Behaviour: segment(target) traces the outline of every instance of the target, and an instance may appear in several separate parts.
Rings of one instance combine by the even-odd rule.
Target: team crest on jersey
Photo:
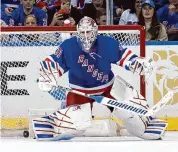
[[[55,54],[58,59],[61,55],[63,51],[60,47],[56,50]]]

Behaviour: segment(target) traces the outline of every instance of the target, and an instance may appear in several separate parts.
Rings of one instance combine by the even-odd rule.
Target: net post
[[[146,51],[145,47],[146,45],[145,38],[146,36],[144,27],[141,27],[140,30],[140,55],[141,57],[145,57],[146,55]],[[144,80],[143,82],[144,78],[143,76],[140,76],[140,92],[142,96],[146,98],[146,86],[145,82]]]

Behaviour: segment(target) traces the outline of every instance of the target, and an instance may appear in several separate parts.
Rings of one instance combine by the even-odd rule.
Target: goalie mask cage
[[[50,109],[58,109],[61,105],[61,101],[56,100],[46,92],[43,92],[38,89],[36,80],[38,79],[39,63],[43,59],[50,54],[54,53],[57,48],[61,43],[65,39],[76,35],[76,27],[2,27],[0,36],[1,42],[1,114],[0,123],[1,135],[10,136],[16,136],[13,131],[19,131],[18,135],[22,134],[22,130],[27,130],[29,125],[28,122],[29,114],[28,110],[31,109]],[[126,26],[99,26],[99,34],[106,35],[112,37],[120,42],[121,46],[118,47],[127,47],[140,56],[145,56],[145,35],[144,28],[140,26],[134,25],[130,25]],[[122,68],[118,68],[117,66],[113,66],[112,68],[115,74],[119,74],[123,77],[127,79],[133,79],[137,89],[139,89],[142,95],[145,96],[145,84],[141,82],[140,77],[133,77],[133,73],[129,72],[126,73],[122,72]],[[68,85],[67,76],[64,75],[59,81],[65,85]]]

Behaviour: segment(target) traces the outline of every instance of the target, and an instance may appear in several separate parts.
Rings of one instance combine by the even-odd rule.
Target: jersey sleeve
[[[111,63],[113,63],[118,65],[126,69],[126,70],[130,70],[128,66],[129,61],[133,62],[138,56],[134,53],[133,53],[131,49],[127,48],[123,48],[120,43],[119,41],[114,41],[116,42],[113,42],[111,46],[110,59]]]
[[[57,65],[54,67],[56,67],[58,72],[60,76],[63,74],[68,71],[67,64],[66,66],[65,54],[63,49],[62,46],[59,46],[55,52],[55,53],[48,56],[45,60],[46,61],[52,62]]]
[[[165,17],[163,16],[168,16],[166,15],[170,13],[169,12],[168,5],[165,5],[165,6],[158,9],[157,12],[157,16],[160,22],[161,21],[162,22]]]
[[[138,57],[137,55],[133,53],[131,49],[127,48],[123,48],[120,43],[120,42],[116,40],[110,39],[110,41],[108,40],[109,45],[108,46],[108,50],[111,50],[109,51],[108,51],[107,55],[109,58],[110,63],[116,64],[120,66],[125,68],[125,69],[129,70],[128,66],[127,65],[129,61],[133,61],[136,57]]]
[[[20,5],[19,8],[18,8],[13,11],[12,11],[11,15],[12,21],[13,19],[14,26],[18,26],[19,18],[19,11],[20,7],[21,7]]]
[[[38,20],[37,24],[40,26],[47,26],[47,16],[46,12],[40,9],[36,8],[37,9],[38,9],[37,13],[39,13],[35,15],[38,15]]]
[[[1,11],[4,12],[6,10],[4,9],[8,7],[4,4],[2,4],[1,7]]]

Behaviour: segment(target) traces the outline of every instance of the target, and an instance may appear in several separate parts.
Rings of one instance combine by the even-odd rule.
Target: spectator
[[[1,0],[1,4],[3,4],[7,6],[8,7],[13,8],[17,8],[19,6],[20,2],[20,0]]]
[[[1,10],[1,14],[0,19],[4,21],[7,25],[11,26],[15,25],[14,24],[13,20],[12,20],[10,15],[6,15],[8,14],[4,12],[6,11]]]
[[[55,13],[60,9],[62,1],[65,1],[63,0],[49,0],[51,1],[47,0],[35,0],[36,4],[37,7],[43,10],[47,13],[48,17],[47,25],[48,23],[48,26],[51,22]]]
[[[168,40],[167,33],[166,34],[166,29],[163,24],[162,24],[158,21],[154,2],[151,0],[146,0],[142,3],[142,7],[141,12],[139,18],[139,23],[138,21],[139,25],[140,25],[144,26],[146,31],[146,41],[155,40],[164,41]]]
[[[80,19],[85,16],[91,17],[92,19],[96,20],[96,14],[97,10],[101,8],[105,8],[106,10],[106,0],[72,0],[71,15],[74,19],[76,21],[76,25]],[[78,4],[76,7],[76,3],[77,5],[80,1],[80,6],[83,6],[82,8],[77,6],[79,6]],[[84,2],[84,6],[83,5],[82,3]]]
[[[133,24],[137,24],[138,22],[138,18],[141,11],[141,6],[142,0],[130,0],[130,4],[132,4],[130,9],[125,10],[122,14],[120,18],[119,25]]]
[[[93,4],[97,11],[98,10],[101,8],[105,8],[106,10],[106,0],[92,0]]]
[[[106,25],[106,9],[102,8],[101,7],[98,11],[97,9],[96,16],[96,20],[98,25]]]
[[[1,10],[3,11],[9,16],[14,9],[18,8],[19,4],[20,4],[20,0],[1,0]]]
[[[122,0],[114,0],[113,3],[114,3],[113,6],[114,4],[113,11],[113,21],[114,25],[120,24],[119,23],[120,17],[124,10],[123,11],[123,7],[121,1]]]
[[[46,26],[47,24],[47,17],[46,12],[45,12],[42,10],[38,8],[33,6],[33,0],[21,0],[21,4],[22,3],[17,9],[13,11],[11,15],[14,21],[14,25],[17,26],[22,26],[24,25],[25,17],[28,15],[32,14],[36,17],[37,23],[37,25],[42,26]]]
[[[0,20],[0,26],[3,27],[7,27],[8,26],[5,21],[4,22],[1,18]]]
[[[59,14],[57,11],[54,15],[53,19],[50,25],[48,26],[64,26],[64,22],[65,20],[69,20],[71,22],[68,24],[75,25],[75,20],[73,18],[66,14]]]
[[[30,15],[26,16],[24,24],[26,26],[37,26],[37,21],[35,16],[33,15]]]
[[[60,0],[62,1],[60,9],[66,9],[70,10],[71,0]]]
[[[14,25],[14,22],[11,17],[11,12],[17,8],[19,3],[21,2],[19,1],[7,1],[7,4],[6,1],[3,0],[2,2],[1,9],[1,16],[0,17],[7,25],[12,26]]]
[[[166,4],[170,3],[169,2],[169,0],[153,0],[153,1],[155,4],[155,9],[157,10],[162,7]]]
[[[159,21],[165,25],[167,29],[168,36],[168,40],[173,41],[175,40],[176,42],[178,39],[178,27],[176,27],[176,25],[178,22],[178,0],[169,0],[170,2],[170,4],[168,4],[163,7],[159,9],[158,9],[157,13]]]
[[[83,8],[86,1],[92,1],[90,0],[71,0],[71,5],[76,8],[80,8],[79,9]]]
[[[71,2],[72,6],[80,9],[84,8],[85,4],[88,4],[93,3],[94,7],[97,9],[102,8],[100,7],[105,7],[106,9],[106,0],[71,0]]]
[[[50,26],[57,26],[55,25],[59,26],[63,26],[64,24],[64,22],[67,18],[68,22],[69,20],[71,25],[75,25],[75,21],[70,15],[70,0],[65,0],[66,3],[63,2],[61,5],[61,9],[57,12],[55,13],[51,23]]]
[[[1,11],[5,13],[6,15],[10,16],[12,11],[16,8],[9,7],[6,5],[2,4],[1,7]]]
[[[114,8],[113,12],[114,10],[113,14],[114,20],[114,24],[118,25],[119,23],[120,18],[122,14],[125,10],[130,9],[135,5],[135,3],[133,4],[132,0],[113,0],[114,4],[114,5],[113,9]]]
[[[61,1],[63,0],[49,0],[51,1],[47,0],[35,0],[35,1],[37,7],[42,9],[43,10],[47,12],[47,10],[55,10],[60,8],[61,4]]]
[[[76,23],[76,25],[83,16],[82,11],[83,10],[78,9],[78,8],[71,5],[71,10],[70,11],[72,19],[73,17]]]
[[[96,21],[96,14],[97,10],[101,8],[105,8],[106,10],[106,0],[92,0],[88,1],[90,0],[85,0],[85,4],[83,9],[82,10],[82,14],[83,16],[87,16],[90,17]]]

